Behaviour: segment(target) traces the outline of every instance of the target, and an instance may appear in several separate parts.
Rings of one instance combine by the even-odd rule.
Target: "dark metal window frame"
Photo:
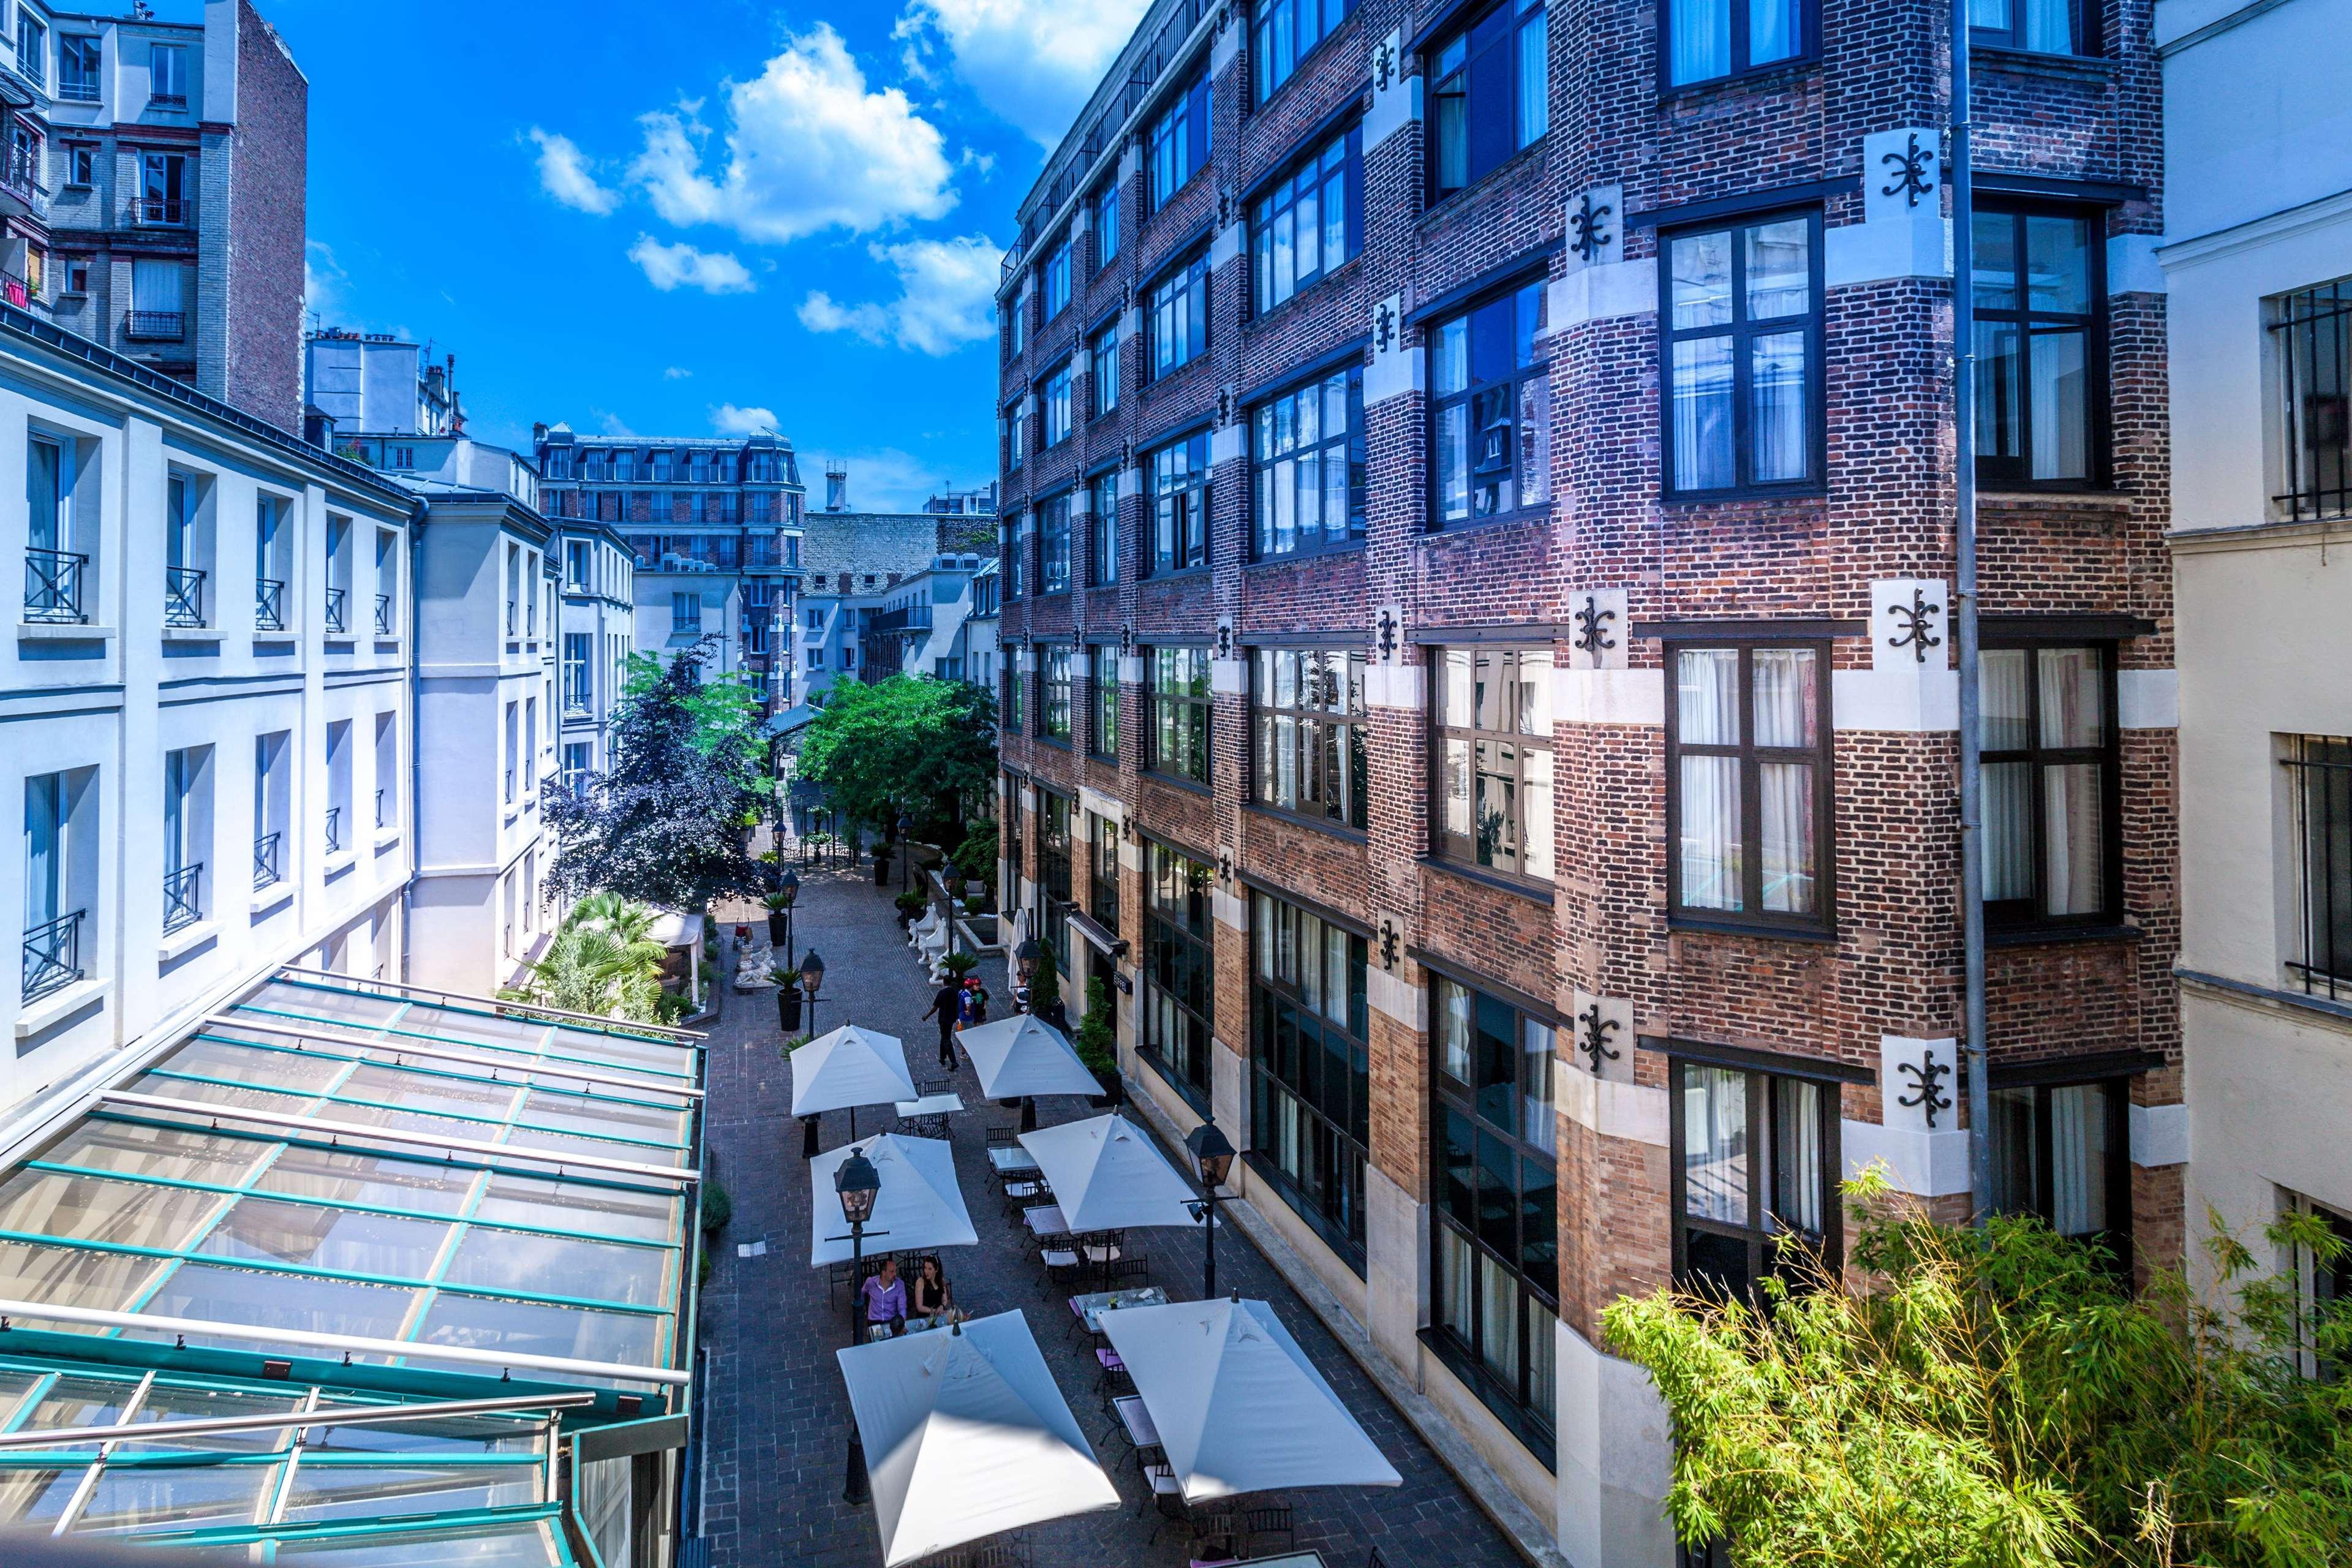
[[[1557,843],[1553,847],[1553,871],[1539,877],[1479,861],[1474,842],[1468,856],[1448,850],[1443,819],[1445,743],[1450,737],[1471,744],[1472,808],[1475,811],[1476,748],[1481,742],[1508,743],[1523,752],[1531,746],[1555,755],[1554,809],[1559,787],[1555,742],[1550,729],[1538,735],[1476,728],[1475,712],[1469,724],[1449,723],[1444,699],[1444,662],[1449,652],[1461,651],[1475,658],[1483,655],[1511,659],[1514,684],[1523,683],[1520,661],[1527,655],[1542,654],[1559,668],[1558,650],[1550,644],[1464,644],[1424,647],[1424,666],[1429,674],[1429,749],[1427,754],[1430,855],[1438,861],[1531,887],[1549,888],[1558,872]],[[1516,862],[1524,866],[1526,777],[1523,755],[1519,760],[1514,797],[1518,815],[1509,822]],[[1554,822],[1544,823],[1546,835],[1556,837]]]
[[[1206,1110],[1213,1079],[1211,1054],[1214,1034],[1213,921],[1212,908],[1213,868],[1162,842],[1144,839],[1142,1000],[1138,1054],[1195,1108]],[[1160,1037],[1161,1023],[1153,997],[1166,996],[1186,1025],[1197,1027],[1197,1041],[1185,1041],[1182,1053],[1192,1060],[1180,1060]],[[1177,879],[1187,884],[1180,891],[1171,884]]]
[[[1094,237],[1095,269],[1099,273],[1119,256],[1121,246],[1118,219],[1120,183],[1115,172],[1089,199]]]
[[[1517,125],[1522,114],[1517,62],[1519,33],[1537,16],[1542,17],[1549,34],[1549,4],[1537,5],[1523,15],[1515,12],[1519,0],[1496,0],[1495,4],[1479,6],[1441,35],[1430,38],[1417,48],[1429,91],[1424,142],[1426,199],[1433,205],[1478,183],[1545,138],[1550,129],[1549,100],[1546,101],[1546,132],[1525,143],[1518,142]],[[1485,167],[1470,166],[1470,148],[1465,147],[1465,177],[1460,186],[1440,186],[1440,100],[1449,96],[1447,86],[1459,79],[1465,104],[1464,134],[1467,139],[1481,110],[1470,79],[1477,58],[1466,46],[1472,31],[1499,14],[1505,17],[1501,38],[1486,47],[1507,54],[1501,79],[1508,86],[1501,111],[1512,127],[1510,150]],[[1454,71],[1439,75],[1444,52],[1457,41],[1465,43],[1465,59]]]
[[[2272,498],[2281,515],[2292,521],[2352,518],[2352,275],[2275,298],[2267,303],[2268,325],[2278,369],[2284,492]],[[2323,458],[2333,461],[2334,484],[2324,483],[2317,469]],[[2333,337],[2334,353],[2323,354],[2323,338]]]
[[[1089,405],[1092,418],[1100,418],[1111,413],[1118,406],[1119,395],[1118,359],[1119,335],[1118,324],[1114,323],[1091,338],[1088,344]]]
[[[2063,51],[2042,50],[2026,42],[2025,6],[2028,0],[2011,0],[2011,25],[2006,27],[1989,27],[1976,25],[1971,15],[1969,34],[1972,45],[1987,45],[2025,53],[2047,55],[2062,58],[2096,55],[2095,25],[2099,16],[2098,0],[2068,0],[2068,47]]]
[[[1257,887],[1250,889],[1250,1164],[1349,1268],[1360,1275],[1366,1268],[1365,1171],[1370,1162],[1370,1011],[1368,1000],[1369,938],[1313,910]],[[1348,1017],[1336,1021],[1293,983],[1267,972],[1267,948],[1279,939],[1266,922],[1278,908],[1341,933],[1346,942],[1345,974],[1338,978]],[[1276,1119],[1284,1096],[1297,1106],[1317,1142],[1327,1189],[1335,1173],[1346,1185],[1344,1210],[1334,1215],[1274,1156]],[[1322,1041],[1336,1034],[1348,1046],[1349,1069],[1332,1105],[1328,1049],[1316,1047],[1317,1072],[1309,1073],[1305,1041],[1299,1037],[1289,1079],[1281,1075],[1279,1043],[1286,1016],[1295,1038],[1302,1036],[1304,1017]],[[1314,961],[1325,968],[1328,949],[1318,946]],[[1323,981],[1327,998],[1335,979],[1326,973]]]
[[[1733,216],[1662,229],[1657,236],[1659,297],[1659,453],[1662,492],[1668,504],[1745,497],[1821,493],[1825,489],[1827,468],[1824,226],[1822,207],[1811,205]],[[1672,355],[1676,342],[1726,337],[1732,344],[1733,484],[1702,489],[1679,489],[1675,471],[1675,389]],[[1806,476],[1796,480],[1753,480],[1752,344],[1755,338],[1783,335],[1793,330],[1805,333],[1807,360]],[[1808,308],[1802,314],[1752,320],[1748,317],[1746,247],[1740,238],[1749,230],[1801,218],[1808,223]],[[1730,323],[1679,329],[1674,326],[1672,247],[1675,241],[1718,232],[1729,234],[1732,271],[1729,288],[1734,315]]]
[[[1151,382],[1161,380],[1206,356],[1212,341],[1211,294],[1213,281],[1206,247],[1170,268],[1149,290],[1144,316],[1148,334],[1145,357]],[[1181,343],[1176,342],[1175,317],[1180,300],[1187,305]],[[1169,323],[1170,358],[1161,359],[1163,316]]]
[[[1074,584],[1070,526],[1071,492],[1066,490],[1038,501],[1034,509],[1039,560],[1039,595],[1048,595],[1068,592]]]
[[[1248,649],[1251,803],[1265,809],[1320,825],[1368,831],[1370,718],[1364,689],[1369,659],[1362,651],[1338,647],[1258,647]],[[1318,731],[1310,758],[1307,741],[1297,739],[1292,776],[1304,780],[1309,762],[1326,787],[1323,810],[1317,812],[1281,804],[1271,790],[1279,720],[1296,720],[1295,733],[1303,738],[1310,722]],[[1338,660],[1343,670],[1343,707],[1277,707],[1268,683],[1272,661],[1286,658],[1301,659],[1297,683],[1303,694],[1312,668],[1328,691],[1333,680],[1328,663]],[[1341,799],[1332,802],[1328,787],[1335,780],[1341,785]]]
[[[2305,993],[2338,1001],[2352,1000],[2352,739],[2297,735],[2283,763],[2290,772],[2299,938],[2298,955],[2284,965]]]
[[[1118,716],[1120,698],[1118,649],[1112,645],[1096,645],[1088,651],[1089,684],[1092,700],[1091,721],[1088,727],[1088,752],[1103,761],[1116,763],[1118,752]]]
[[[1039,938],[1054,957],[1056,973],[1073,974],[1067,919],[1073,909],[1073,818],[1078,810],[1074,799],[1041,785],[1038,789],[1037,831]]]
[[[1147,687],[1146,764],[1149,771],[1205,786],[1211,783],[1213,696],[1207,647],[1181,645],[1147,648]],[[1171,691],[1163,681],[1178,664],[1198,664],[1198,671],[1192,678],[1199,690]],[[1184,742],[1188,756],[1171,759],[1162,749],[1162,731],[1173,729]]]
[[[1302,295],[1362,253],[1364,237],[1361,124],[1355,124],[1318,141],[1295,157],[1250,205],[1249,229],[1252,310],[1261,317]],[[1270,262],[1273,223],[1286,213],[1295,213],[1300,195],[1309,190],[1317,192],[1318,262],[1312,273],[1293,275],[1288,292],[1276,299],[1269,294],[1276,282]],[[1328,226],[1328,200],[1336,183],[1341,205],[1342,254],[1332,257],[1321,242]],[[1340,154],[1336,167],[1326,169],[1326,162],[1335,148]]]
[[[1253,411],[1249,425],[1251,484],[1248,491],[1253,517],[1252,558],[1255,560],[1288,560],[1360,546],[1366,536],[1368,507],[1368,437],[1365,427],[1361,365],[1350,364],[1292,384],[1261,400]],[[1270,478],[1283,460],[1294,458],[1310,448],[1327,464],[1336,456],[1349,464],[1347,533],[1342,540],[1331,541],[1327,525],[1318,529],[1316,543],[1301,544],[1296,529],[1290,549],[1271,549]],[[1264,425],[1273,418],[1276,405],[1309,393],[1322,399],[1331,380],[1346,378],[1349,428],[1336,437],[1323,429],[1315,446],[1268,458]]]
[[[1820,0],[1798,0],[1795,24],[1801,33],[1796,49],[1787,57],[1759,63],[1749,63],[1750,19],[1748,0],[1661,0],[1656,22],[1658,89],[1664,94],[1722,85],[1743,78],[1814,64],[1821,58]],[[1672,40],[1673,7],[1683,5],[1727,5],[1730,12],[1729,68],[1719,75],[1678,81],[1673,78]]]
[[[1831,645],[1827,639],[1794,637],[1771,641],[1693,636],[1670,637],[1664,641],[1666,846],[1670,918],[1696,924],[1744,926],[1771,931],[1824,932],[1836,929],[1836,853]],[[1739,762],[1743,909],[1735,911],[1685,904],[1678,860],[1683,822],[1679,762],[1685,754],[1736,757]],[[1804,763],[1813,767],[1815,913],[1797,914],[1768,911],[1762,901],[1761,765],[1767,763]],[[1816,656],[1815,744],[1812,748],[1768,748],[1756,745],[1754,720],[1754,652],[1791,649],[1809,651]],[[1682,742],[1677,662],[1680,652],[1729,648],[1739,651],[1740,743],[1730,746]]]
[[[1042,321],[1047,324],[1055,321],[1071,305],[1073,294],[1074,239],[1066,231],[1046,256],[1039,269],[1039,288]]]
[[[1044,669],[1041,676],[1040,738],[1066,744],[1071,741],[1073,718],[1073,648],[1056,645],[1044,649]]]
[[[1150,122],[1143,135],[1143,169],[1149,204],[1153,216],[1165,208],[1172,198],[1211,163],[1213,153],[1212,77],[1204,62]]]
[[[2104,489],[2111,482],[2110,353],[2110,302],[2107,296],[2105,206],[1987,193],[1978,200],[1976,221],[2004,217],[2011,221],[2011,243],[2021,285],[2015,310],[1975,304],[1976,321],[2019,327],[2021,355],[2018,384],[2020,405],[2017,422],[2025,447],[2014,458],[1976,455],[1979,487],[2007,491],[2063,492]],[[2086,472],[2082,478],[2032,479],[2032,347],[2036,327],[2079,330],[2084,333]],[[2084,257],[2089,310],[2079,314],[2032,310],[2027,300],[2025,220],[2035,216],[2079,219],[2088,226]],[[1978,356],[1980,395],[1995,384],[1982,354]],[[1979,415],[1975,423],[1979,445],[1987,438],[1992,423]],[[1972,268],[1973,234],[1966,238]]]
[[[1116,469],[1090,479],[1092,506],[1089,521],[1088,584],[1097,587],[1114,585],[1119,579],[1119,527],[1120,472]]]
[[[1423,328],[1423,352],[1427,355],[1430,388],[1426,435],[1427,531],[1437,533],[1549,517],[1555,499],[1548,472],[1544,500],[1530,504],[1525,498],[1527,478],[1520,468],[1522,386],[1529,381],[1541,380],[1549,386],[1550,359],[1544,334],[1548,330],[1549,290],[1545,275],[1518,275],[1441,318],[1430,320]],[[1465,451],[1465,465],[1472,464],[1476,434],[1468,423],[1480,395],[1501,387],[1507,391],[1512,421],[1510,444],[1514,500],[1513,509],[1481,517],[1474,510],[1457,521],[1444,518],[1438,450],[1442,416],[1450,408],[1463,406],[1468,440]],[[1465,344],[1465,386],[1460,392],[1440,395],[1436,390],[1439,340],[1444,328],[1461,321],[1468,335],[1479,312],[1494,306],[1515,303],[1521,292],[1533,289],[1544,316],[1536,334],[1539,357],[1532,365],[1514,365],[1508,377],[1478,381],[1470,366],[1470,343]],[[1557,426],[1547,400],[1547,452],[1549,456],[1550,428]],[[1475,495],[1472,468],[1465,467],[1465,483]]]
[[[1119,830],[1112,819],[1095,815],[1088,840],[1088,915],[1114,934],[1119,930]]]
[[[2054,1203],[2050,1190],[2054,1152],[2054,1122],[2051,1107],[2053,1089],[2095,1087],[2105,1090],[2106,1124],[2104,1172],[2108,1225],[2105,1230],[2074,1238],[2102,1247],[2116,1269],[2128,1273],[2133,1262],[2132,1165],[2129,1130],[2130,1077],[2101,1073],[2079,1078],[2038,1076],[2030,1083],[2009,1080],[2000,1068],[1993,1068],[1990,1088],[1994,1093],[2031,1090],[2033,1100],[2036,1188],[2030,1204],[2003,1212],[2031,1214],[2054,1226]],[[1999,1159],[1999,1140],[1996,1127],[1988,1158]]]
[[[2111,927],[2123,917],[2122,862],[2123,852],[2118,661],[2118,647],[2114,641],[2093,637],[2022,637],[1987,626],[1982,646],[1987,650],[2027,651],[2027,747],[2016,750],[1982,749],[1979,759],[1984,766],[2012,763],[2029,763],[2032,782],[2030,818],[2034,889],[2030,908],[2019,909],[2020,900],[1985,900],[1985,920],[1989,927],[2024,930]],[[2102,908],[2095,912],[2060,916],[2042,916],[2048,895],[2047,822],[2044,813],[2044,768],[2074,763],[2096,763],[2101,767]],[[2102,744],[2090,748],[2050,748],[2041,745],[2041,688],[2038,668],[2042,651],[2097,648],[2104,663]]]
[[[1776,1162],[1769,1141],[1777,1126],[1778,1098],[1783,1085],[1811,1084],[1819,1089],[1821,1120],[1818,1174],[1824,1232],[1812,1239],[1832,1270],[1843,1264],[1842,1087],[1836,1079],[1796,1070],[1780,1072],[1675,1055],[1668,1059],[1670,1115],[1669,1189],[1673,1273],[1678,1287],[1696,1283],[1688,1256],[1689,1234],[1695,1230],[1748,1246],[1748,1279],[1753,1284],[1780,1272],[1776,1255],[1785,1236],[1803,1234],[1775,1227],[1769,1221]],[[1693,1215],[1688,1212],[1685,1071],[1701,1067],[1742,1073],[1746,1087],[1749,1222],[1738,1224]]]
[[[1037,385],[1041,437],[1040,451],[1050,451],[1069,438],[1075,426],[1074,385],[1075,378],[1075,361],[1066,361]]]
[[[1354,16],[1358,0],[1339,0],[1339,16],[1324,25],[1328,0],[1254,0],[1250,13],[1248,39],[1252,59],[1251,77],[1252,102],[1263,106],[1297,77],[1321,47],[1337,36]],[[1289,25],[1290,45],[1289,69],[1275,76],[1275,28],[1286,19]],[[1312,36],[1307,33],[1311,13]]]
[[[1207,566],[1210,556],[1210,505],[1213,479],[1212,441],[1207,431],[1197,431],[1151,450],[1143,459],[1151,523],[1145,560],[1147,576],[1165,575]],[[1181,451],[1184,462],[1180,475],[1174,460]]]

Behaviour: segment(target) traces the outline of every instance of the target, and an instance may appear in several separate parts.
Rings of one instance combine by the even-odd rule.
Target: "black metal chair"
[[[1284,1552],[1296,1551],[1297,1537],[1292,1507],[1287,1502],[1253,1504],[1234,1511],[1232,1528],[1232,1544],[1235,1556],[1258,1555],[1260,1537],[1279,1536]]]
[[[1149,1283],[1149,1259],[1135,1251],[1129,1251],[1103,1267],[1101,1272],[1102,1289],[1106,1290],[1118,1290],[1141,1288]]]
[[[985,1130],[985,1148],[1018,1147],[1018,1132],[1015,1127],[1000,1125],[990,1125]]]

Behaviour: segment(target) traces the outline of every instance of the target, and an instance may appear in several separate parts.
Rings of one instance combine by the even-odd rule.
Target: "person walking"
[[[938,1033],[938,1055],[940,1067],[952,1070],[957,1065],[954,1037],[961,1016],[962,988],[952,976],[942,982],[924,1016],[936,1019]]]

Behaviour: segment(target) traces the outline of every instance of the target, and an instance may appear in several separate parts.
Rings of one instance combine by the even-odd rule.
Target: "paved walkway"
[[[881,1568],[874,1510],[842,1502],[849,1407],[833,1352],[847,1339],[846,1305],[806,1262],[811,1193],[772,994],[729,994],[710,1040],[708,1132],[718,1174],[735,1204],[703,1301],[704,1516],[712,1568]],[[944,1253],[959,1304],[977,1315],[1023,1310],[1072,1408],[1121,1489],[1124,1508],[1043,1524],[1030,1532],[1038,1568],[1179,1568],[1188,1561],[1185,1531],[1172,1523],[1150,1541],[1159,1520],[1095,1393],[1091,1352],[1066,1332],[1066,1298],[1024,1252],[1018,1224],[1003,1216],[982,1152],[986,1127],[1013,1119],[981,1099],[968,1063],[953,1075],[970,1110],[952,1120],[952,1147],[981,1244]],[[1376,1545],[1392,1568],[1504,1568],[1520,1562],[1501,1533],[1265,1259],[1229,1230],[1219,1258],[1219,1285],[1269,1302],[1405,1479],[1402,1488],[1312,1490],[1292,1494],[1300,1548],[1320,1550],[1329,1568],[1361,1568]],[[866,868],[806,876],[793,922],[798,947],[822,952],[827,973],[815,1021],[820,1031],[851,1021],[902,1037],[916,1076],[935,1073],[935,1028],[922,1018],[930,990],[898,929],[889,898]],[[1195,1237],[1160,1230],[1138,1236],[1149,1251],[1152,1279],[1181,1300],[1199,1295],[1202,1246]],[[1097,1113],[1073,1099],[1041,1104],[1046,1124]],[[824,1118],[825,1147],[846,1141],[846,1114]],[[739,1258],[736,1247],[763,1241],[764,1256]],[[880,1124],[871,1112],[860,1114],[861,1134]]]

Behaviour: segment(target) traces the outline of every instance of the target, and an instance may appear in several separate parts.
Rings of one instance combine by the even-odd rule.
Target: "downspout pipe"
[[[1950,0],[1950,128],[1947,175],[1951,189],[1954,262],[1952,300],[1956,542],[1956,644],[1958,652],[1964,998],[1963,1041],[1968,1065],[1969,1150],[1973,1223],[1981,1229],[1993,1209],[1987,1025],[1979,641],[1972,274],[1970,0]]]
[[[407,653],[410,707],[410,759],[406,796],[407,843],[412,870],[403,888],[400,981],[404,984],[413,977],[412,952],[415,890],[422,868],[421,813],[422,699],[421,685],[421,558],[429,507],[421,498],[413,503],[409,533]]]

